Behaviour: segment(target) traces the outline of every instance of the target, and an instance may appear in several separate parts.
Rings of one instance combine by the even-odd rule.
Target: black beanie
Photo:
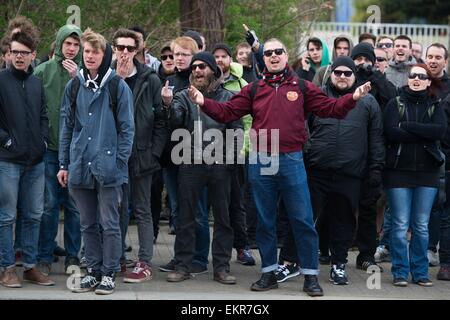
[[[217,45],[216,43],[211,51],[213,55],[214,54],[216,50],[222,49],[223,50],[231,57],[232,57],[232,52],[231,48],[226,44],[224,43],[218,43]]]
[[[351,53],[351,57],[354,61],[357,57],[363,56],[369,59],[372,63],[373,64],[375,64],[375,60],[376,58],[373,47],[368,43],[364,42],[363,42],[361,43],[360,43],[354,47]]]
[[[341,66],[345,66],[349,68],[354,72],[352,73],[356,73],[356,67],[354,62],[350,57],[346,56],[340,56],[342,57],[338,57],[334,62],[331,67],[331,71],[334,71],[337,67]]]
[[[187,30],[187,31],[183,33],[183,36],[189,37],[193,39],[197,44],[200,51],[203,47],[203,42],[201,38],[201,34],[195,31],[191,30]]]
[[[191,67],[193,63],[193,62],[199,60],[204,62],[209,65],[209,66],[212,70],[213,71],[216,78],[220,78],[221,75],[221,71],[218,67],[216,63],[215,58],[210,52],[199,52],[194,55],[191,62]]]

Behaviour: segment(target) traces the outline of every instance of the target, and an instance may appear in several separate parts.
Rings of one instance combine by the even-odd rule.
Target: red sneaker
[[[138,283],[148,281],[152,279],[152,277],[153,273],[151,268],[144,262],[138,262],[132,272],[129,272],[125,275],[124,280],[125,283]]]

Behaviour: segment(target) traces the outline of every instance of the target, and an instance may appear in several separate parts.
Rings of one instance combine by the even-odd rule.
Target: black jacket
[[[357,83],[358,86],[363,84],[370,80],[371,84],[371,89],[370,94],[375,97],[382,111],[384,111],[385,107],[389,101],[393,98],[397,96],[397,89],[394,84],[389,81],[386,77],[386,75],[381,73],[381,72],[370,67],[369,69],[365,69],[359,68],[356,73]]]
[[[45,99],[42,81],[32,74],[32,70],[26,73],[16,70],[11,64],[10,68],[5,69],[0,72],[0,161],[10,162],[25,165],[33,165],[42,161],[48,139],[48,119],[46,109]],[[12,138],[12,144],[7,151],[4,147],[5,143]]]
[[[231,122],[226,124],[217,122],[205,114],[197,105],[193,103],[189,97],[187,88],[175,94],[173,102],[170,111],[170,121],[172,129],[181,128],[187,129],[191,135],[191,139],[190,143],[192,160],[194,156],[194,130],[199,131],[198,128],[193,127],[200,122],[201,137],[204,133],[207,129],[216,129],[222,132],[225,140],[225,129],[243,129],[243,124],[241,120]],[[205,97],[221,102],[229,100],[233,95],[229,90],[224,89],[220,83],[220,79],[217,79],[215,83],[211,84],[209,92],[205,94]],[[211,149],[216,142],[214,139],[212,142],[206,141],[202,141],[202,149],[203,151],[208,145]],[[226,152],[230,152],[230,149],[226,147],[228,141],[224,141],[224,164],[227,156]],[[231,156],[235,158],[238,151],[236,147],[236,141],[233,141],[234,147],[234,152]]]
[[[411,171],[432,172],[439,170],[440,162],[440,157],[436,141],[440,141],[443,137],[447,127],[445,115],[442,107],[425,93],[421,94],[412,91],[407,87],[400,93],[400,98],[405,107],[404,115],[400,118],[399,108],[396,99],[392,99],[387,105],[384,115],[384,124],[387,148],[386,155],[386,168],[405,171]],[[428,111],[434,103],[434,110],[431,116]]]
[[[322,170],[335,171],[345,175],[357,178],[363,178],[367,175],[368,169],[373,170],[380,170],[384,167],[385,151],[383,136],[382,113],[376,100],[370,95],[368,95],[357,102],[357,106],[349,112],[344,119],[324,118],[314,117],[309,120],[310,137],[305,148],[305,163],[308,168]],[[330,88],[329,84],[322,88],[325,94],[330,97],[338,98],[340,95]]]
[[[154,70],[135,61],[135,65],[137,69],[137,79],[133,89],[134,112],[135,132],[131,156],[129,159],[129,171],[131,177],[139,177],[153,172],[160,169],[159,159],[162,153],[168,137],[168,132],[165,120],[165,111],[162,107],[161,90],[162,86],[159,78]]]

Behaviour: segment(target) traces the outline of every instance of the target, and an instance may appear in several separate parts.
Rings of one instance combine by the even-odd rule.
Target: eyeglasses
[[[190,54],[180,52],[178,52],[173,55],[176,57],[181,57],[179,56],[186,57],[192,56],[192,54]]]
[[[333,72],[336,77],[341,77],[343,75],[346,77],[351,77],[353,73],[352,71],[348,71],[334,70]]]
[[[391,48],[393,47],[393,43],[379,43],[375,46],[378,48],[383,48],[383,47],[387,48]]]
[[[264,56],[269,57],[271,57],[273,53],[278,56],[283,54],[286,51],[282,48],[279,48],[271,50],[266,50],[263,52]]]
[[[168,59],[169,58],[170,60],[174,60],[174,56],[172,55],[161,55],[160,57],[162,61],[164,61]]]
[[[383,57],[376,57],[376,61],[378,62],[382,62],[387,61],[387,59]]]
[[[195,71],[198,67],[201,71],[202,70],[206,69],[207,65],[206,63],[201,63],[199,64],[191,65],[191,71]]]
[[[125,51],[123,50],[127,49],[129,53],[130,51],[130,53],[135,51],[137,48],[135,46],[119,45],[115,45],[115,48],[119,51]]]
[[[15,50],[11,50],[10,53],[15,56],[18,56],[19,54],[24,57],[27,57],[30,53],[31,55],[31,51],[25,51]]]
[[[416,77],[418,77],[420,81],[421,80],[428,80],[429,78],[426,74],[418,73],[412,73],[408,75],[408,78],[411,79],[416,79]]]

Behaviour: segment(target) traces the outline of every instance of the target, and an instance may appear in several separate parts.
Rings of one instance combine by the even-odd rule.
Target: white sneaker
[[[439,266],[440,262],[438,253],[431,250],[428,250],[427,252],[427,256],[429,263],[429,265],[430,267]]]
[[[382,262],[390,262],[391,260],[390,253],[388,249],[387,249],[383,246],[378,246],[374,255],[375,262],[379,263]]]

